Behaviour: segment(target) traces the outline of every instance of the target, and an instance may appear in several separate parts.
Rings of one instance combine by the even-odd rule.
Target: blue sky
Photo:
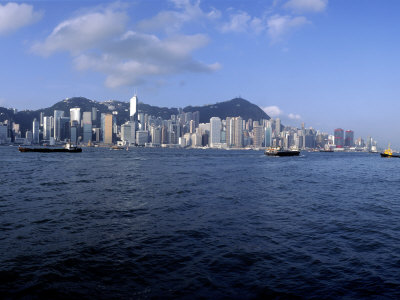
[[[240,96],[262,107],[273,117],[280,117],[284,123],[298,126],[304,121],[306,126],[332,133],[334,128],[353,129],[356,137],[371,135],[383,146],[389,141],[400,147],[400,120],[399,116],[400,74],[400,36],[399,1],[330,0],[200,1],[179,0],[167,1],[68,1],[0,1],[0,106],[35,109],[49,106],[67,97],[81,96],[100,101],[111,99],[127,101],[137,88],[140,100],[151,105],[182,107],[189,105],[200,105],[227,100]]]

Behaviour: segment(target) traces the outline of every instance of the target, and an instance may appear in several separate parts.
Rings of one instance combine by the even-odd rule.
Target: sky
[[[244,1],[200,0],[74,1],[20,1],[10,2],[0,0],[0,106],[22,109],[37,109],[47,107],[65,98],[79,96],[99,101],[111,100],[128,101],[136,91],[140,101],[152,105],[174,107],[209,104],[241,97],[261,107],[272,117],[279,117],[285,125],[299,126],[304,121],[306,126],[332,134],[335,127],[355,131],[355,138],[373,136],[383,148],[388,142],[400,148],[400,17],[400,0],[258,0]]]

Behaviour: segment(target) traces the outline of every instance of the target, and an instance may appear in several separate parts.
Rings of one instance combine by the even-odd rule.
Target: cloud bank
[[[13,32],[21,28],[31,24],[41,19],[43,12],[34,11],[33,5],[13,3],[11,2],[4,5],[0,5],[0,35],[5,35]]]

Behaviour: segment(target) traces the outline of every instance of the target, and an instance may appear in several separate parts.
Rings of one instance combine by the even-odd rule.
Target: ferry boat
[[[68,143],[68,144],[65,145],[65,147],[53,147],[49,146],[39,147],[29,147],[19,146],[18,150],[21,152],[41,152],[45,153],[54,152],[62,152],[77,153],[82,152],[82,148],[76,146]]]
[[[295,150],[284,150],[279,147],[277,148],[269,148],[265,150],[264,154],[270,156],[299,156],[300,152],[301,151]]]
[[[381,157],[400,157],[400,155],[396,154],[393,154],[393,153],[390,147],[390,143],[387,150],[386,148],[384,151],[385,152],[380,153]]]

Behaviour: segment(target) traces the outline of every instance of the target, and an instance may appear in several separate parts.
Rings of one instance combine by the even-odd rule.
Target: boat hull
[[[395,157],[400,158],[400,155],[389,154],[385,153],[380,153],[381,157]]]
[[[265,152],[265,155],[272,156],[299,156],[300,152],[301,151],[273,151],[271,152]]]
[[[57,152],[78,153],[83,151],[82,150],[81,148],[68,149],[64,148],[34,148],[24,147],[20,147],[18,148],[20,152],[40,152],[44,153]]]

